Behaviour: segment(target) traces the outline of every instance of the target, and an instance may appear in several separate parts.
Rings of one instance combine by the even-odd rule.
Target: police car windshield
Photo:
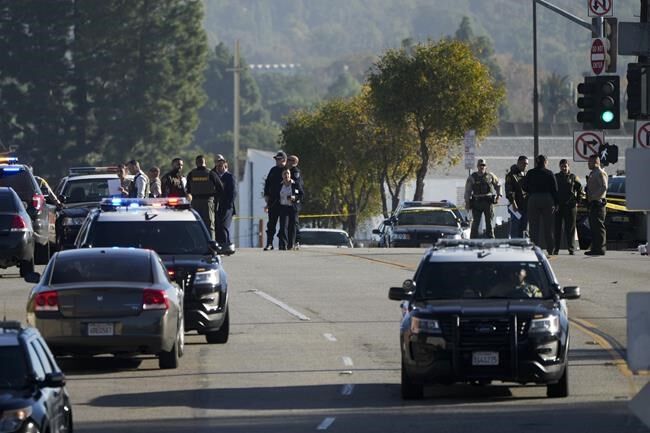
[[[19,345],[14,346],[0,346],[0,365],[3,365],[0,369],[0,389],[17,389],[25,387],[27,382],[28,371],[25,358]]]
[[[400,212],[398,216],[398,225],[402,226],[405,225],[433,225],[452,226],[456,226],[457,224],[456,220],[452,212],[444,210],[419,210],[414,209]]]
[[[104,179],[69,180],[66,184],[64,189],[62,195],[66,197],[66,203],[99,202],[103,198],[119,194],[118,188],[120,184],[119,178],[115,175],[115,179]]]
[[[117,222],[97,221],[92,225],[87,242],[94,247],[130,247],[152,249],[160,255],[190,254],[201,255],[211,254],[207,236],[199,221],[154,221],[145,222],[131,221]]]
[[[537,262],[429,262],[425,264],[418,275],[416,282],[416,300],[444,299],[494,298],[501,299],[552,298],[552,293],[549,281],[541,263]]]

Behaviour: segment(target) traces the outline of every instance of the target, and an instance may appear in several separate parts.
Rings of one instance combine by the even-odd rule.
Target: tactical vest
[[[139,173],[135,175],[132,182],[130,183],[129,188],[129,197],[132,198],[136,198],[137,196],[137,187],[136,182],[138,178],[144,176],[141,171]],[[149,181],[147,177],[145,175],[145,185],[144,196],[145,198],[149,197],[150,192]]]
[[[484,196],[491,193],[491,188],[490,183],[488,180],[488,175],[491,181],[491,177],[488,172],[485,175],[481,176],[476,172],[472,173],[473,183],[472,187],[472,191],[474,196]]]
[[[214,182],[211,181],[210,176],[210,171],[205,167],[193,169],[188,176],[190,190],[193,196],[211,196],[215,195],[217,191]]]

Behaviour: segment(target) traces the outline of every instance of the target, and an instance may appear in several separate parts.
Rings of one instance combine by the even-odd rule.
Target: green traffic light
[[[602,112],[601,117],[602,121],[606,123],[609,123],[613,121],[615,116],[614,117],[614,113],[611,111],[607,110],[607,111]]]

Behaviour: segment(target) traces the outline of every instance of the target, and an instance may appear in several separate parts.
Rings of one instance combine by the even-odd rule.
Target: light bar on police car
[[[182,197],[154,198],[127,198],[113,197],[111,198],[104,198],[100,203],[101,209],[113,209],[119,207],[135,208],[144,207],[164,207],[189,208],[190,203],[186,198]]]
[[[118,166],[84,166],[82,167],[73,167],[69,168],[69,175],[95,174],[113,174],[118,172]]]
[[[18,162],[18,158],[16,157],[0,157],[0,163],[3,164],[14,164]]]

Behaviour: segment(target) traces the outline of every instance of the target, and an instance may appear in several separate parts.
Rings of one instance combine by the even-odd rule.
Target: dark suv
[[[138,199],[114,199],[104,199],[98,209],[91,210],[80,230],[75,242],[76,248],[93,247],[130,247],[152,249],[160,255],[172,280],[176,281],[184,290],[184,303],[185,331],[195,330],[206,337],[207,343],[227,343],[229,336],[229,317],[227,277],[222,265],[216,242],[212,241],[206,227],[197,212],[190,208],[189,202],[184,198]]]
[[[565,397],[569,394],[568,376],[569,324],[565,299],[576,299],[581,295],[578,287],[561,288],[543,252],[525,239],[500,240],[442,240],[424,254],[412,280],[405,281],[402,287],[392,287],[389,292],[389,299],[404,301],[400,335],[402,358],[401,389],[404,400],[422,398],[424,385],[461,382],[487,384],[495,380],[506,382],[546,384],[548,397]]]
[[[51,246],[55,246],[56,240],[55,226],[56,218],[56,207],[46,203],[46,198],[39,187],[38,183],[29,167],[22,164],[18,164],[16,158],[1,158],[0,163],[0,186],[13,188],[23,202],[31,219],[35,238],[35,251],[34,258],[36,264],[46,264],[49,259]]]
[[[48,347],[36,328],[22,326],[17,322],[0,321],[0,414],[0,431],[25,433],[38,432],[73,432],[72,410],[68,393],[65,387],[65,378]]]

